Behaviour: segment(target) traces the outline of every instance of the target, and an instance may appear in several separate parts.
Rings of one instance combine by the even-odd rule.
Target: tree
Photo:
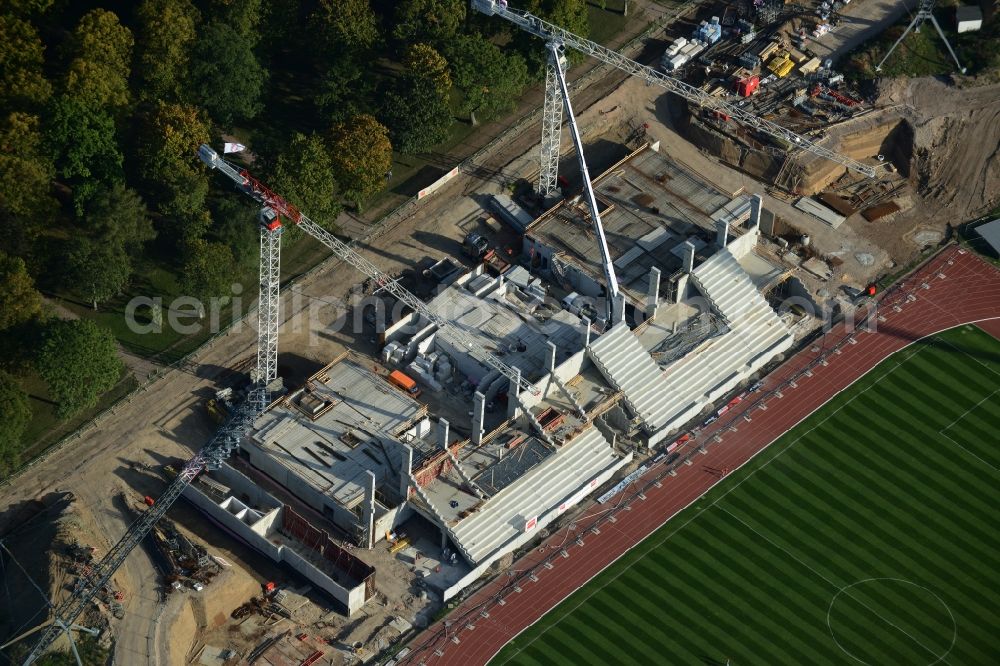
[[[21,388],[16,378],[8,373],[0,371],[0,413],[3,417],[0,421],[0,478],[6,477],[18,466],[21,449],[21,438],[31,417],[31,410],[27,395]]]
[[[51,194],[51,183],[55,176],[55,170],[51,158],[43,153],[42,146],[43,142],[40,119],[36,116],[20,112],[11,112],[0,123],[0,210],[33,221],[50,218],[57,204]]]
[[[459,35],[451,46],[450,57],[453,81],[464,94],[461,110],[468,113],[473,120],[487,120],[512,109],[529,81],[528,69],[523,57],[516,53],[506,54],[491,42],[477,35]]]
[[[123,157],[118,147],[115,124],[111,116],[105,111],[90,107],[72,98],[64,96],[56,100],[50,113],[48,136],[58,176],[72,188],[74,204],[77,214],[81,214],[86,204],[101,188],[123,179],[122,165]]]
[[[384,187],[392,164],[392,146],[389,139],[389,130],[372,116],[367,114],[353,116],[348,122],[339,124],[333,128],[331,149],[333,177],[346,198],[354,202],[358,207],[373,196]]]
[[[73,243],[67,257],[67,275],[71,287],[76,291],[86,296],[96,312],[99,303],[104,302],[122,293],[128,285],[132,272],[131,259],[121,246],[113,243],[104,242],[101,238],[89,238],[85,237]]]
[[[393,36],[402,43],[427,42],[438,44],[444,43],[455,35],[465,18],[467,3],[462,0],[404,0],[397,5]]]
[[[196,28],[201,16],[189,0],[144,0],[137,10],[140,49],[137,58],[143,97],[150,100],[175,99],[181,97],[181,90],[186,78],[190,50],[197,37]],[[224,45],[218,44],[219,51],[224,50]]]
[[[405,77],[396,88],[386,93],[383,105],[382,120],[389,128],[393,145],[401,152],[410,154],[426,151],[447,138],[453,119],[450,109],[431,81],[421,78]]]
[[[100,327],[91,320],[56,320],[51,321],[45,328],[36,360],[37,370],[47,384],[51,395],[58,404],[57,413],[61,418],[71,416],[95,405],[101,395],[114,387],[124,371],[124,366],[118,357],[115,340],[110,330]]]
[[[274,189],[298,207],[317,223],[331,231],[336,229],[335,222],[341,211],[334,183],[333,167],[330,155],[321,137],[317,134],[306,135],[296,134],[292,139],[286,151],[278,158],[273,175]]]
[[[373,92],[373,79],[361,64],[348,56],[334,61],[328,66],[319,86],[315,101],[321,112],[333,122],[337,122],[362,112],[367,106]]]
[[[137,193],[121,184],[117,184],[96,197],[86,212],[85,221],[91,235],[74,241],[68,254],[66,278],[69,288],[86,295],[96,311],[98,304],[122,293],[127,286],[133,272],[133,261],[147,241],[155,236],[145,205]]]
[[[120,183],[116,183],[95,197],[85,213],[84,222],[92,233],[101,237],[104,241],[121,247],[128,255],[135,256],[139,254],[144,244],[153,239],[155,235],[146,205],[138,193]]]
[[[160,102],[152,113],[147,116],[138,137],[137,155],[140,174],[147,184],[161,212],[169,216],[182,217],[191,215],[202,210],[208,189],[208,178],[196,153],[199,145],[210,140],[209,126],[203,112],[194,106]]]
[[[308,20],[310,32],[316,36],[317,46],[321,53],[327,53],[327,60],[333,60],[332,56],[341,57],[345,55],[365,51],[372,48],[379,38],[376,16],[371,8],[369,0],[320,0]]]
[[[209,0],[209,11],[211,18],[228,25],[238,34],[255,46],[259,42],[261,35],[259,28],[263,15],[262,0]]]
[[[209,298],[231,293],[230,288],[236,272],[236,266],[232,251],[228,245],[220,242],[210,242],[203,238],[192,238],[185,243],[181,282],[181,286],[188,295],[204,300]]]
[[[538,15],[574,34],[584,37],[589,35],[589,20],[586,0],[535,0]]]
[[[447,60],[430,45],[422,43],[417,43],[408,47],[405,54],[403,64],[407,71],[407,75],[413,78],[422,78],[428,80],[446,102],[453,84],[449,73]]]
[[[131,32],[120,24],[118,16],[112,12],[101,9],[94,9],[82,17],[70,41],[70,50],[75,56],[70,63],[66,78],[66,90],[68,94],[85,104],[96,108],[108,106],[119,107],[126,105],[129,100],[128,80],[131,70],[132,49],[134,42]]]
[[[53,3],[53,0],[5,0],[5,4],[7,11],[11,14],[22,17],[26,17],[32,15],[43,15],[48,11]]]
[[[9,109],[16,105],[25,105],[35,107],[43,105],[51,95],[52,87],[43,75],[44,47],[35,27],[25,20],[7,15],[0,15],[0,108]]]
[[[192,50],[190,64],[190,87],[192,97],[208,111],[214,119],[226,126],[237,120],[246,120],[255,117],[263,107],[260,100],[267,74],[258,62],[252,50],[254,44],[225,23],[213,22],[201,29],[199,37]]]
[[[36,318],[41,312],[41,296],[34,286],[34,281],[28,273],[25,262],[19,257],[12,257],[0,251],[0,332]]]

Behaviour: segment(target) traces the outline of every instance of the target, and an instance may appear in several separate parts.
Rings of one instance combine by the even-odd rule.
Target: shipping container
[[[421,392],[417,385],[416,381],[401,371],[395,370],[390,373],[388,377],[389,382],[409,395],[414,398],[420,397]]]

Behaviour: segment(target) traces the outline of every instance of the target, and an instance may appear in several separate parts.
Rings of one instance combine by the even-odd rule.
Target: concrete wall
[[[237,471],[224,465],[222,469],[212,473],[216,479],[230,486],[233,492],[241,492],[245,489],[258,495],[250,502],[256,506],[274,506],[250,525],[244,520],[247,516],[260,514],[232,495],[219,504],[200,491],[197,483],[187,486],[182,496],[215,521],[256,550],[276,562],[284,562],[307,579],[312,584],[323,590],[346,607],[349,616],[363,606],[365,599],[365,586],[363,582],[351,588],[339,584],[292,549],[284,545],[277,545],[270,540],[282,523],[283,507],[273,498]]]
[[[363,583],[349,589],[342,586],[324,574],[299,554],[292,550],[282,547],[282,560],[291,568],[305,577],[313,584],[346,606],[348,616],[354,615],[364,604],[365,587]]]
[[[265,451],[252,442],[244,441],[241,446],[249,454],[251,465],[263,472],[315,510],[321,513],[339,527],[351,533],[361,524],[358,518],[352,511],[342,506],[332,498],[318,491],[311,485],[303,481],[275,459],[271,452]]]
[[[270,542],[265,535],[260,533],[239,519],[234,515],[198,490],[196,486],[190,485],[184,489],[182,496],[215,521],[252,547],[275,561],[281,561],[281,548]],[[280,513],[280,509],[274,509],[275,516]]]
[[[737,260],[752,252],[758,241],[759,237],[759,229],[753,229],[751,230],[745,230],[743,234],[737,238],[733,238],[728,242],[726,247]]]
[[[584,499],[612,477],[617,470],[631,462],[634,454],[630,453],[607,469],[601,472],[581,487],[556,504],[544,514],[539,516],[536,527],[530,531],[519,533],[517,537],[508,542],[480,563],[469,573],[443,592],[443,600],[448,601],[481,576],[495,562],[507,554],[519,548],[535,538],[542,529],[555,520],[570,508]]]
[[[374,541],[377,542],[385,538],[385,532],[394,528],[404,522],[412,516],[413,512],[412,506],[406,502],[388,510],[374,521]]]

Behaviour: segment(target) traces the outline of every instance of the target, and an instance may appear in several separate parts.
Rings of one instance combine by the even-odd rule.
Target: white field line
[[[984,460],[964,446],[945,432],[950,429],[962,420],[966,416],[995,395],[1000,392],[1000,388],[998,388],[971,407],[947,426],[939,431],[940,435],[946,438],[953,443],[959,448],[974,458],[995,471],[1000,471],[996,466]]]
[[[828,578],[822,573],[790,551],[774,541],[738,516],[734,514],[724,507],[720,505],[718,508],[736,520],[777,549],[786,554],[814,573],[832,587],[839,590],[844,589],[844,586],[838,584]],[[939,655],[905,630],[880,614],[864,602],[845,590],[844,594],[858,603],[878,618],[901,633],[906,636],[921,648],[936,658],[934,663],[943,662],[945,655]]]
[[[882,364],[887,358],[883,358],[865,371],[850,384],[834,394],[824,404],[819,406],[811,412],[805,415],[797,422],[787,429],[792,430],[812,415],[816,411],[835,398],[842,392],[855,384]],[[999,317],[986,317],[984,318],[955,325],[946,327],[922,337],[922,338],[911,340],[903,347],[890,354],[901,354],[902,352],[916,343],[944,332],[963,325],[974,325],[981,322],[987,321],[991,321]],[[488,664],[504,647],[512,642],[520,635],[540,621],[559,606],[559,602],[555,604],[543,613],[531,623],[512,636],[510,638],[507,643],[501,645],[493,655],[487,661]],[[580,589],[585,586],[598,575],[608,568],[612,566],[634,548],[645,541],[645,539],[641,540],[624,551],[617,557],[611,561],[603,568],[597,572],[581,585]],[[702,497],[699,497],[694,499],[674,514],[668,517],[658,526],[651,531],[651,533],[663,527],[671,518],[687,509]],[[770,444],[763,447],[755,453],[746,461],[732,471],[735,471],[750,463],[754,458],[762,452],[770,447]],[[706,509],[701,509],[698,513],[678,528],[678,531],[682,529],[704,511]],[[919,350],[906,358],[908,359],[920,351]],[[789,444],[789,446],[785,450],[793,445],[796,440]],[[521,648],[517,651],[521,651],[525,648]],[[778,454],[779,455],[784,452],[784,450]],[[755,470],[751,475],[757,471]],[[668,537],[673,535],[668,535]]]
[[[922,347],[901,360],[881,377],[880,377],[868,387],[850,399],[817,424],[801,435],[792,441],[772,458],[756,469],[752,471],[746,476],[707,506],[701,508],[691,517],[684,522],[675,530],[656,543],[649,552],[658,548],[689,525],[706,511],[710,509],[753,476],[787,451],[798,442],[814,430],[822,425],[856,399],[865,393],[891,374],[911,358],[922,352],[926,347]],[[525,649],[548,632],[553,627],[557,626],[560,622],[593,596],[615,581],[623,574],[631,568],[634,563],[625,567],[608,580],[585,596],[571,609],[555,621],[551,626],[513,653],[512,657]],[[590,580],[598,575],[636,546],[646,541],[646,539],[642,539],[624,552],[614,561],[605,566],[605,568],[595,574]],[[833,399],[848,387],[852,386],[870,371],[882,364],[880,362],[849,385],[829,398],[826,404]],[[747,464],[760,453],[769,448],[769,445],[762,448],[741,465],[737,467],[735,471],[741,468]],[[693,500],[672,515],[677,515],[682,512],[701,499],[702,495]],[[795,429],[799,424],[817,410],[813,410],[788,430]],[[552,610],[552,608],[533,622],[529,627],[537,622]],[[661,525],[653,529],[654,532],[668,522],[670,518],[669,516]],[[523,633],[528,627],[526,627],[519,633]],[[815,409],[819,409],[824,405],[820,405]],[[509,642],[514,640],[516,636],[511,638]],[[644,558],[644,556],[637,560],[637,562]],[[900,349],[897,353],[903,352]],[[589,584],[589,579],[585,584]]]

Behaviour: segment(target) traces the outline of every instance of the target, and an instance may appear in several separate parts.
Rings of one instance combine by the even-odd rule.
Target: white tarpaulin
[[[226,142],[224,145],[224,153],[231,153],[244,151],[246,147],[242,144],[238,143],[232,143]]]

